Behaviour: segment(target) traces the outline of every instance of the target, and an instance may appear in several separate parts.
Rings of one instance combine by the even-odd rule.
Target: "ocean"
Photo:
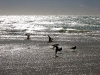
[[[33,36],[31,37],[46,37],[48,35],[52,36],[57,37],[58,34],[62,36],[64,36],[59,38],[63,38],[63,40],[69,35],[73,35],[84,36],[86,38],[94,38],[96,40],[100,40],[99,38],[100,36],[100,16],[75,16],[59,15],[55,15],[41,16],[43,15],[37,16],[38,15],[30,16],[26,16],[22,15],[24,16],[0,16],[0,38],[3,39],[7,38],[10,39],[16,39],[16,37],[21,39],[23,39],[24,38],[26,33],[30,34],[31,35]],[[69,41],[71,40],[69,39],[68,39]]]

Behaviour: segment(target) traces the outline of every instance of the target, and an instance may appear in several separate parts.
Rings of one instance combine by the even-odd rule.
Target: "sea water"
[[[18,16],[19,15],[15,16],[0,16],[0,38],[5,39],[5,38],[12,39],[16,39],[17,36],[17,39],[25,37],[26,32],[27,33],[31,35],[33,37],[41,37],[39,38],[43,37],[43,38],[47,36],[48,35],[62,38],[63,40],[67,40],[63,38],[69,37],[67,36],[69,35],[74,35],[83,36],[89,38],[89,37],[93,38],[97,40],[100,40],[99,37],[100,39],[100,16],[76,16],[60,15],[45,15],[47,16],[39,15],[32,15],[34,16],[30,15],[28,16],[24,15]]]

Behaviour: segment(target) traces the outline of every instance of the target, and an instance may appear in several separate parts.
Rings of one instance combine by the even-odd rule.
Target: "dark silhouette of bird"
[[[48,35],[49,41],[48,39],[49,44],[51,42],[53,42],[53,38],[52,38]]]
[[[55,56],[58,57],[57,55],[56,55],[58,51],[62,51],[62,47],[60,48],[57,46],[55,46],[56,50],[55,48]]]
[[[57,55],[56,55],[58,51],[62,51],[62,47],[59,48],[59,46],[58,48],[59,44],[55,44],[51,46],[53,46],[52,50],[53,49],[55,48],[55,56],[58,57]]]
[[[27,36],[27,40],[30,40],[30,34],[24,34]]]
[[[62,51],[62,46],[60,49],[58,46],[57,52],[60,51]]]
[[[76,48],[76,46],[72,47],[71,49],[75,50]]]

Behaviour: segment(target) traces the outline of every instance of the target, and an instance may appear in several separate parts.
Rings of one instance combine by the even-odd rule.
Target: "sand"
[[[100,75],[100,41],[96,40],[90,39],[90,41],[86,41],[87,40],[89,39],[85,38],[81,38],[80,41],[77,41],[78,39],[76,41],[72,41],[76,39],[74,38],[70,38],[71,40],[70,42],[68,38],[67,41],[59,41],[59,39],[57,42],[57,39],[53,41],[55,42],[49,43],[47,43],[47,39],[41,40],[35,40],[31,38],[31,40],[19,39],[9,39],[5,38],[7,39],[0,39],[0,75]],[[62,52],[57,53],[58,57],[55,57],[55,51],[51,49],[52,47],[51,45],[56,43],[59,43],[62,48],[63,48]],[[70,48],[76,45],[77,47],[75,51],[74,51],[71,49]],[[86,40],[84,41],[81,40]]]

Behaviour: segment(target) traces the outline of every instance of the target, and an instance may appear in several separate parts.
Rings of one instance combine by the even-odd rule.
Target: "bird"
[[[60,49],[58,46],[57,52],[60,51],[62,51],[62,46]]]
[[[55,56],[58,57],[57,55],[56,55],[58,51],[62,51],[62,46],[60,49],[58,46],[54,46],[56,47],[55,52]]]
[[[49,42],[48,40],[49,44],[51,42],[53,42],[53,38],[51,38],[48,34]]]
[[[24,34],[27,36],[27,40],[30,40],[30,34]]]
[[[71,49],[75,50],[76,48],[76,46],[72,47]]]
[[[55,51],[55,56],[58,57],[57,55],[56,55],[58,51],[62,51],[62,47],[59,48],[58,45],[60,44],[56,44],[52,45],[54,47],[52,49],[56,48]]]

